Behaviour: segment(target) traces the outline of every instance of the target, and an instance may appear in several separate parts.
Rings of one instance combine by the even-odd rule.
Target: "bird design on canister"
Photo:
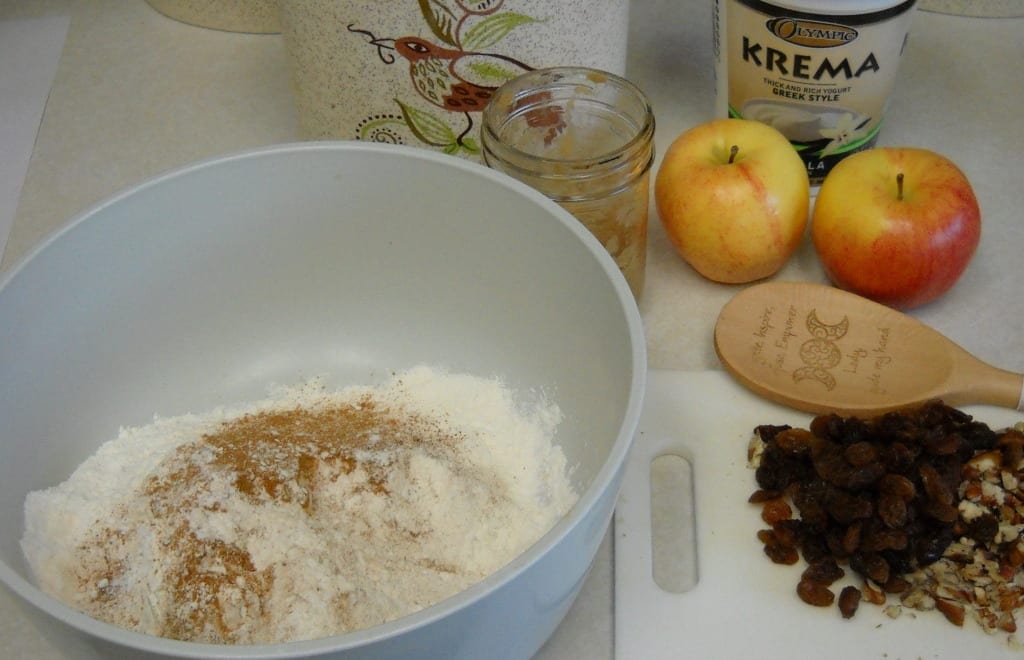
[[[400,120],[392,113],[378,113],[360,123],[356,138],[398,142],[396,128],[407,128],[420,142],[453,153],[463,151],[473,154],[479,153],[479,147],[469,135],[475,124],[473,114],[482,111],[497,88],[506,81],[535,68],[512,56],[490,51],[512,31],[537,20],[521,14],[500,11],[504,0],[479,0],[472,2],[457,0],[453,3],[420,3],[425,21],[433,35],[433,40],[410,35],[395,38],[377,37],[372,31],[351,25],[346,26],[349,32],[362,35],[377,49],[379,59],[386,64],[407,65],[412,91],[429,105],[415,104],[398,96],[393,100],[400,108]],[[453,129],[452,115],[447,113],[460,113],[465,119]],[[440,116],[431,112],[429,106],[444,111]]]
[[[498,86],[474,74],[480,71],[494,71],[502,68],[513,76],[533,69],[529,66],[513,58],[498,54],[469,52],[441,47],[419,37],[404,37],[395,40],[395,50],[409,62],[410,78],[417,93],[432,104],[451,112],[478,112],[482,110]]]

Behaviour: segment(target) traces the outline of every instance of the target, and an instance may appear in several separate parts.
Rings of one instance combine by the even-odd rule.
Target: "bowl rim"
[[[600,499],[625,464],[641,414],[647,375],[646,340],[638,306],[622,273],[600,242],[570,213],[534,189],[508,175],[470,160],[429,150],[402,145],[326,140],[306,142],[289,142],[235,151],[202,159],[153,175],[125,188],[81,212],[43,238],[0,275],[0,295],[27,267],[29,263],[66,235],[120,201],[170,180],[244,160],[314,152],[368,153],[422,161],[429,164],[461,170],[524,196],[560,221],[581,241],[598,263],[612,285],[625,318],[630,346],[632,371],[630,375],[629,396],[617,436],[603,464],[571,510],[531,546],[497,571],[447,599],[398,619],[367,628],[316,639],[271,644],[231,645],[192,642],[147,635],[95,619],[48,595],[0,558],[0,582],[22,602],[80,632],[126,648],[184,658],[293,658],[347,650],[401,635],[435,622],[482,599],[511,582],[559,544]]]

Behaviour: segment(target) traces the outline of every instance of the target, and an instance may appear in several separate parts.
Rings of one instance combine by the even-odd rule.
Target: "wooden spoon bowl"
[[[747,287],[724,306],[717,321],[714,335],[716,351],[725,369],[742,384],[765,398],[800,410],[815,413],[833,412],[846,415],[871,415],[940,398],[949,405],[988,404],[1024,410],[1024,375],[987,365],[938,332],[907,315],[854,294],[821,284],[790,282],[771,282]]]

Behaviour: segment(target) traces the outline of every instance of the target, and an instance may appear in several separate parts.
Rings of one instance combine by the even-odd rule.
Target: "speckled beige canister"
[[[621,74],[625,67],[630,0],[390,0],[281,0],[281,29],[291,61],[297,105],[303,135],[309,139],[350,139],[397,143],[434,149],[465,157],[479,158],[479,114],[493,91],[505,81],[527,71],[557,65],[581,65]]]
[[[148,4],[161,13],[176,20],[193,25],[234,32],[269,34],[280,32],[277,0],[147,0]]]

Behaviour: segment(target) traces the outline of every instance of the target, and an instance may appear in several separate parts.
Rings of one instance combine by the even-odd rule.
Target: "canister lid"
[[[772,0],[768,2],[763,2],[759,0],[738,0],[741,2],[756,9],[759,4],[767,8],[781,8],[820,15],[840,15],[844,16],[873,14],[879,12],[886,12],[892,10],[893,14],[898,14],[913,7],[917,0]]]

